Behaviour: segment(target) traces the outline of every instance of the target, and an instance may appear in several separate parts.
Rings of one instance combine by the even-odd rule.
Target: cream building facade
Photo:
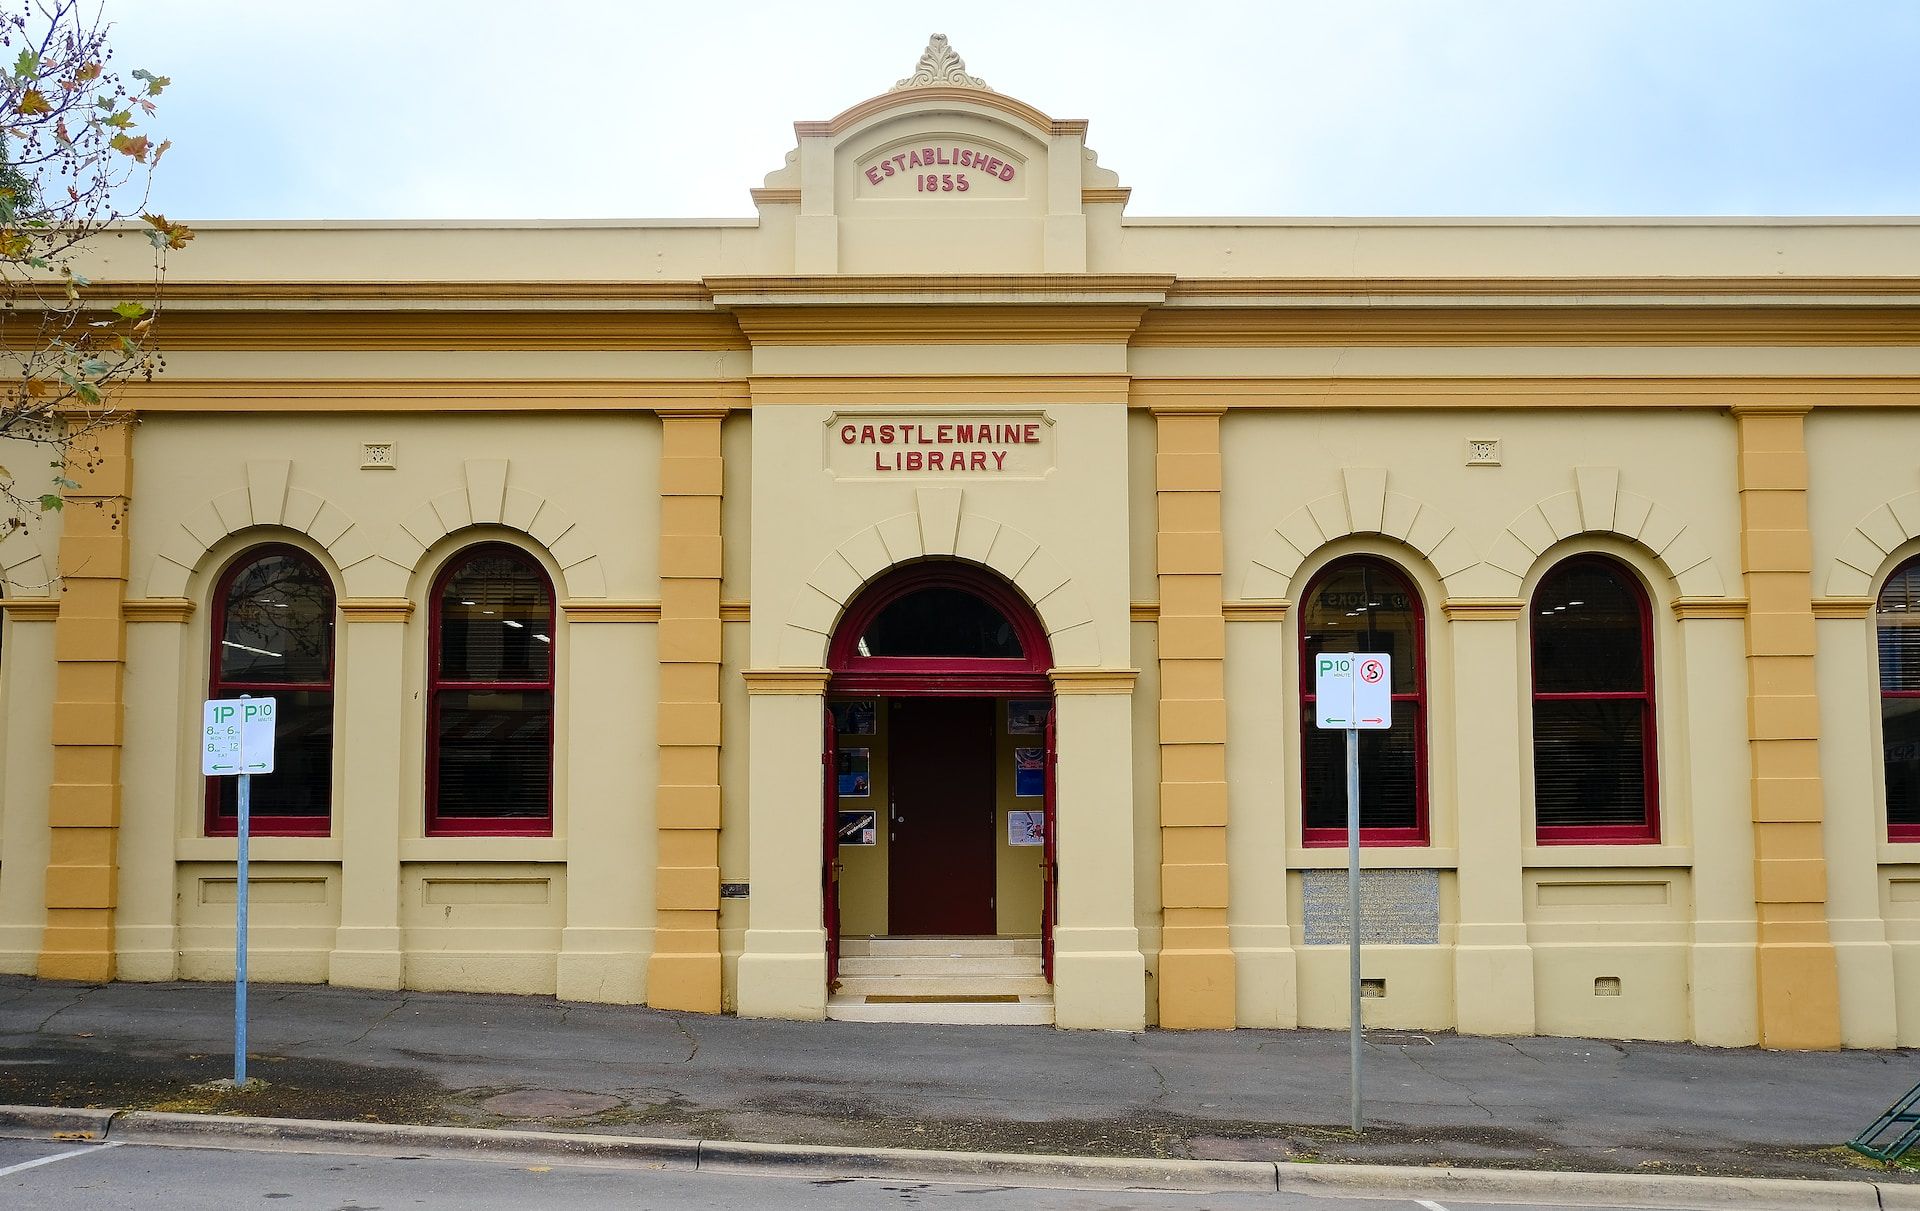
[[[1343,1025],[1345,929],[1324,892],[1343,860],[1302,667],[1313,651],[1392,645],[1401,730],[1369,752],[1381,812],[1363,854],[1380,923],[1365,956],[1370,1024],[1800,1048],[1920,1045],[1920,846],[1908,699],[1920,672],[1895,607],[1920,544],[1920,225],[1904,220],[1357,220],[1128,218],[1126,186],[1086,145],[1087,128],[988,89],[936,38],[913,78],[826,121],[806,121],[745,219],[649,223],[208,223],[168,276],[168,373],[117,400],[138,422],[109,434],[65,511],[0,544],[7,579],[0,649],[0,970],[75,980],[230,979],[234,880],[231,807],[198,774],[199,701],[248,691],[288,702],[282,773],[260,782],[251,887],[257,979],[508,992],[759,1016],[961,1020],[1005,1009],[1076,1028]],[[903,964],[899,997],[850,995],[893,937],[911,932],[1023,972],[1011,998]],[[968,795],[969,830],[919,834],[922,805]],[[1616,600],[1604,628],[1571,626],[1590,589]]]

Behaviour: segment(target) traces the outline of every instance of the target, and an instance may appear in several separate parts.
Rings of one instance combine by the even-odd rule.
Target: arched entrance
[[[955,560],[934,560],[898,567],[870,583],[848,606],[829,644],[825,760],[823,898],[830,986],[840,985],[843,938],[873,949],[906,937],[948,939],[989,954],[987,939],[1038,941],[1041,976],[1051,982],[1054,909],[1052,655],[1046,632],[1032,608],[1013,586],[985,568]]]

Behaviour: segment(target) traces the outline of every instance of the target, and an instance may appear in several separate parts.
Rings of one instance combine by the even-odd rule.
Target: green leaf
[[[56,486],[69,491],[77,491],[81,486],[79,483],[63,476],[56,476],[53,481]]]
[[[43,494],[39,499],[42,512],[58,511],[62,509],[64,502],[60,496],[53,494]]]
[[[139,302],[121,302],[113,308],[114,313],[124,319],[132,320],[140,318],[146,314],[149,308]]]
[[[147,86],[147,93],[150,97],[159,95],[171,82],[170,78],[166,76],[153,74],[143,69],[137,69],[131,72],[132,78],[144,82]]]
[[[99,390],[90,383],[80,382],[74,388],[76,395],[84,402],[90,405],[97,405],[102,401],[102,396]]]
[[[38,61],[32,49],[28,48],[21,50],[14,64],[13,74],[17,77],[25,78],[37,74]]]
[[[100,358],[90,358],[83,362],[81,366],[82,372],[97,379],[109,373],[112,368],[111,364]]]
[[[103,120],[106,126],[123,129],[132,126],[132,114],[130,110],[122,110],[113,113]]]

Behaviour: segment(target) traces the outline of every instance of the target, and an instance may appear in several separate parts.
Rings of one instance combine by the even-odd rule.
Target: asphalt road
[[[277,1211],[397,1211],[407,1209],[462,1211],[620,1208],[625,1211],[664,1207],[692,1211],[766,1207],[805,1211],[917,1208],[1106,1211],[1522,1211],[1519,1205],[1309,1196],[1272,1193],[1199,1194],[1066,1189],[659,1169],[515,1164],[479,1159],[410,1158],[283,1151],[230,1150],[0,1139],[0,1207],[68,1211],[137,1208],[141,1211],[202,1211],[216,1207],[269,1207]]]

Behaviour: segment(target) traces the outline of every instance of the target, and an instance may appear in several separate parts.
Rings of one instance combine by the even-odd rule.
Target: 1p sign
[[[211,776],[272,773],[274,768],[274,744],[276,700],[272,698],[244,698],[223,700],[205,700],[203,710],[203,736],[202,773]]]
[[[1391,659],[1387,653],[1323,653],[1315,657],[1316,724],[1321,729],[1381,730],[1391,727]]]

